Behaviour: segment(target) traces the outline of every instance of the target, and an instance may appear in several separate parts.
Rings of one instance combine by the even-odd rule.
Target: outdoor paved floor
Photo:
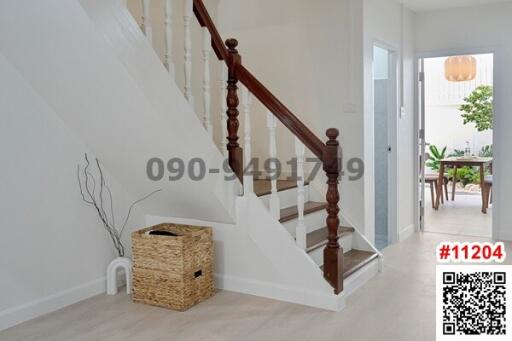
[[[481,194],[465,194],[457,193],[455,197],[455,201],[447,201],[436,211],[432,208],[430,192],[426,187],[425,199],[426,197],[425,210],[425,216],[426,220],[425,227],[425,232],[433,232],[460,235],[481,237],[490,238],[492,235],[492,204],[489,208],[486,215],[481,212]]]

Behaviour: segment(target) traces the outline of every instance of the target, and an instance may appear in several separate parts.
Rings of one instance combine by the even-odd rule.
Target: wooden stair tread
[[[253,187],[254,192],[258,197],[270,194],[271,192],[271,181],[267,179],[255,179]],[[278,192],[298,187],[297,186],[297,182],[289,180],[277,180],[277,188]],[[309,184],[305,183],[305,186]]]
[[[344,279],[345,279],[378,257],[378,254],[374,252],[363,251],[359,250],[351,250],[344,254]],[[323,266],[319,267],[323,270]]]
[[[298,207],[296,206],[285,208],[280,210],[280,222],[282,223],[298,218]],[[310,214],[321,210],[325,210],[327,206],[327,203],[315,202],[309,201],[304,204],[304,215]]]
[[[344,278],[346,278],[357,271],[362,268],[373,260],[378,257],[378,254],[374,252],[363,251],[359,250],[351,250],[344,254]]]
[[[313,251],[321,247],[326,245],[327,243],[328,231],[326,226],[322,228],[314,231],[307,234],[306,238],[307,240],[307,246],[306,251],[309,252]],[[353,227],[348,227],[340,226],[338,229],[338,235],[340,238],[346,235],[355,231]]]

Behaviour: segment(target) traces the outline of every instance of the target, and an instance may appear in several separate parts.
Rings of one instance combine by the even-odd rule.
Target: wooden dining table
[[[479,167],[480,177],[480,182],[482,201],[482,213],[487,214],[487,206],[485,202],[484,188],[485,188],[484,182],[485,176],[485,168],[489,165],[492,173],[492,158],[476,157],[449,157],[451,158],[441,159],[440,164],[439,177],[437,185],[437,193],[435,207],[436,211],[439,208],[441,196],[443,193],[442,188],[444,181],[445,174],[445,170],[449,167],[454,167],[454,179],[452,179],[454,187],[457,179],[457,169],[467,166],[472,167]],[[452,195],[452,201],[453,199],[453,193]]]

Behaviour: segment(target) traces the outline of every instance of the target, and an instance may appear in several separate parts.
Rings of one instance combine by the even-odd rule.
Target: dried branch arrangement
[[[122,236],[127,224],[134,206],[162,190],[160,189],[152,192],[131,204],[120,228],[116,225],[112,193],[108,185],[106,184],[103,171],[97,158],[96,157],[95,161],[99,176],[97,180],[90,170],[91,164],[87,154],[85,154],[85,166],[77,165],[77,175],[80,192],[83,201],[89,205],[93,206],[97,212],[100,219],[105,229],[108,233],[119,256],[124,258],[125,252],[125,248],[122,242]]]

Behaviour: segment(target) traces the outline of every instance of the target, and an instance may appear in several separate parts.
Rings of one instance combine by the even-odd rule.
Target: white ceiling
[[[466,7],[480,5],[491,4],[495,3],[512,1],[512,0],[400,0],[405,6],[416,12],[427,11],[439,10],[451,8],[462,7]]]

